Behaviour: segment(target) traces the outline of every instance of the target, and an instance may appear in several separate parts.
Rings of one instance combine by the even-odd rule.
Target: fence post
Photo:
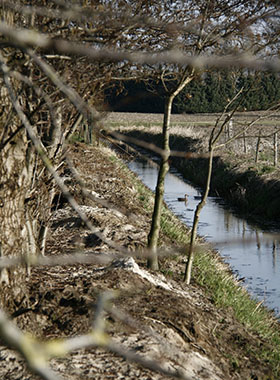
[[[277,166],[278,162],[278,134],[276,131],[274,134],[274,166]]]
[[[247,149],[246,136],[245,131],[243,134],[243,141],[244,153],[246,154],[247,153]]]
[[[255,160],[256,164],[258,162],[258,158],[260,146],[261,138],[261,131],[259,131],[259,134],[257,140],[256,149]]]

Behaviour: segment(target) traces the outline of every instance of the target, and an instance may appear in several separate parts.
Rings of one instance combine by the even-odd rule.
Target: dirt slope
[[[235,320],[230,311],[218,310],[204,290],[194,284],[185,288],[181,282],[174,279],[179,278],[183,269],[183,260],[178,260],[172,264],[175,274],[173,279],[167,279],[160,273],[149,273],[144,266],[144,260],[135,260],[128,257],[103,266],[91,265],[78,265],[59,267],[33,269],[30,281],[29,311],[15,318],[19,326],[43,338],[53,338],[59,336],[72,336],[87,332],[92,322],[96,297],[100,291],[115,289],[120,291],[120,296],[114,300],[115,306],[131,316],[137,321],[135,326],[128,327],[114,316],[106,315],[108,330],[113,339],[140,354],[157,360],[167,368],[181,369],[189,379],[209,379],[214,380],[237,379],[272,379],[268,364],[257,359],[256,350],[266,343]],[[63,174],[65,180],[93,224],[101,230],[107,238],[133,250],[145,246],[149,229],[150,215],[145,209],[137,191],[135,179],[124,172],[118,161],[112,159],[113,153],[106,148],[94,148],[79,144],[69,147],[69,155],[87,189],[97,197],[108,202],[106,206],[98,204],[82,194],[80,187],[68,169]],[[165,379],[163,375],[142,368],[104,350],[92,348],[74,352],[68,357],[51,361],[52,368],[64,379]],[[71,253],[82,250],[97,256],[100,252],[112,253],[112,249],[95,236],[90,234],[69,206],[60,199],[52,218],[52,226],[45,255],[58,255]],[[23,361],[10,350],[1,345],[0,356],[0,378],[10,380],[20,379],[24,380],[37,378],[27,370]],[[164,238],[165,246],[175,243]],[[147,326],[152,333],[148,333]]]

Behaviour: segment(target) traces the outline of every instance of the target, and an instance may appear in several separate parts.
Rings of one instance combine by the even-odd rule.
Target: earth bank
[[[23,302],[22,313],[16,313],[22,305],[11,305],[9,310],[18,326],[44,339],[79,335],[88,331],[91,325],[97,297],[100,292],[111,289],[118,290],[119,296],[114,299],[114,306],[135,319],[135,324],[128,326],[114,315],[106,314],[108,332],[112,339],[146,357],[156,360],[166,368],[182,369],[189,379],[276,379],[279,374],[262,353],[270,348],[270,341],[236,320],[232,308],[224,309],[217,307],[210,293],[195,281],[186,288],[181,282],[185,259],[180,254],[178,243],[167,235],[161,234],[161,244],[172,249],[173,257],[161,258],[161,273],[150,273],[145,268],[145,261],[141,256],[141,250],[145,247],[150,224],[153,199],[151,193],[140,184],[135,176],[127,170],[112,151],[105,147],[96,148],[77,143],[70,146],[68,154],[79,175],[84,187],[80,184],[68,168],[61,169],[61,173],[83,210],[94,225],[109,239],[120,245],[130,249],[132,253],[138,252],[137,258],[119,258],[116,252],[116,260],[108,265],[85,264],[48,268],[41,267],[33,269],[29,281],[29,293]],[[104,350],[92,348],[74,352],[66,358],[52,359],[51,367],[65,379],[135,379],[162,379],[166,377],[141,367]],[[58,197],[58,201],[54,208],[46,254],[50,256],[79,252],[94,255],[106,252],[112,254],[112,249],[86,229],[84,225],[62,198]],[[29,372],[22,359],[2,345],[0,353],[1,364],[0,373],[3,379],[37,379]],[[188,234],[187,230],[169,213],[169,222]],[[102,202],[94,201],[85,195],[83,187]],[[226,270],[217,262],[216,271]],[[271,319],[277,334],[279,325]],[[172,272],[172,277],[162,275]],[[152,334],[148,332],[147,326],[152,330]]]
[[[270,175],[261,175],[252,167],[245,167],[238,161],[227,156],[218,154],[214,157],[213,164],[213,173],[211,179],[211,194],[224,198],[238,213],[261,223],[279,223],[280,219],[280,180]],[[187,158],[172,157],[170,161],[172,165],[190,181],[203,189],[206,181],[208,170],[208,158],[201,157]],[[201,149],[199,140],[184,136],[176,135],[170,135],[170,149],[175,151],[197,153],[206,153]],[[143,130],[132,129],[128,131],[123,131],[126,135],[134,138],[161,146],[161,133],[150,133],[147,129]]]

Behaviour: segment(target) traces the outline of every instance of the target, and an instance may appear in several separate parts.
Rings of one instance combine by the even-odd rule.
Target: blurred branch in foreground
[[[88,57],[91,61],[116,62],[127,61],[131,63],[154,65],[161,63],[183,65],[187,65],[196,69],[201,70],[202,68],[211,67],[219,69],[231,67],[253,69],[251,70],[278,72],[280,71],[280,59],[259,59],[249,54],[244,53],[242,54],[220,56],[210,55],[189,56],[175,49],[162,53],[145,53],[141,52],[135,53],[117,51],[106,49],[97,49],[90,46],[84,46],[80,44],[63,40],[53,39],[43,34],[34,31],[23,29],[15,29],[4,22],[0,22],[0,33],[9,39],[8,45],[24,48],[31,47],[40,49],[45,52],[51,52],[55,51],[59,54],[73,56]]]
[[[110,351],[122,357],[127,360],[132,361],[146,368],[174,378],[186,380],[191,379],[178,370],[169,370],[155,361],[151,360],[139,355],[133,351],[127,349],[120,344],[113,341],[107,334],[105,330],[104,312],[108,304],[115,295],[111,292],[105,292],[99,296],[96,308],[92,329],[89,333],[71,338],[61,339],[57,339],[43,342],[31,337],[29,333],[24,333],[19,329],[10,321],[2,310],[0,310],[0,333],[1,337],[9,347],[16,349],[25,359],[31,370],[45,380],[57,380],[61,379],[49,368],[48,362],[51,358],[62,357],[73,351],[84,348],[97,347]]]

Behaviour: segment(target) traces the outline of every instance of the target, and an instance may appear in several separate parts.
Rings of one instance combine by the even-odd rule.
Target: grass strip
[[[204,288],[208,296],[211,296],[216,306],[220,308],[232,310],[236,318],[247,330],[257,334],[265,340],[265,344],[258,350],[261,359],[266,361],[272,369],[277,379],[280,375],[280,334],[279,323],[271,312],[259,302],[251,297],[244,287],[242,287],[235,277],[230,272],[217,254],[202,245],[199,245],[195,255],[193,270],[193,277],[195,282]],[[189,242],[189,233],[187,228],[179,218],[177,218],[164,204],[161,219],[161,232],[179,245],[187,245]],[[132,173],[122,161],[117,159],[118,162],[126,172],[135,185],[138,193],[138,197],[147,211],[151,212],[153,208],[153,192],[143,184],[139,178]]]

